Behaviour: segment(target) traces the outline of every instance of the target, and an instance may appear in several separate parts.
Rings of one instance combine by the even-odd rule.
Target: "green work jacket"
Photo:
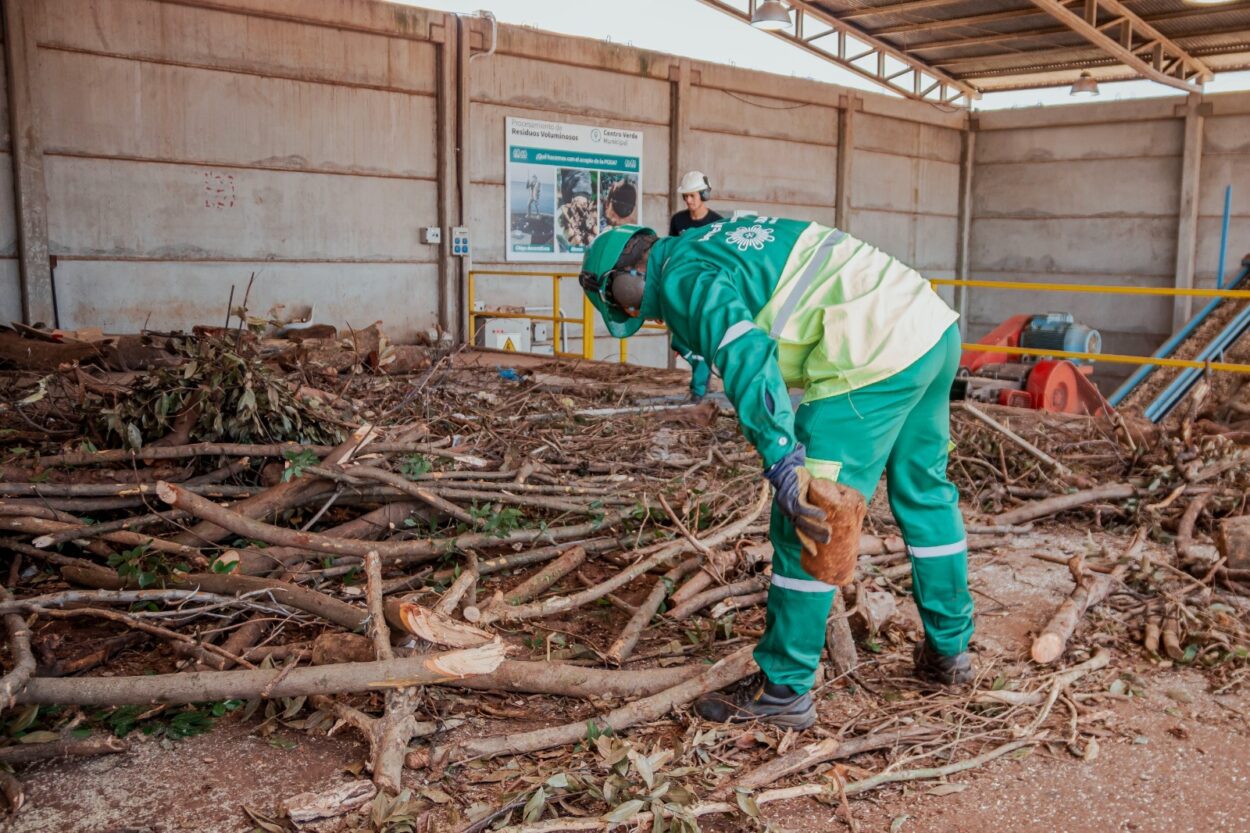
[[[814,223],[771,217],[756,216],[716,223],[675,238],[658,238],[648,257],[646,286],[638,318],[629,318],[613,308],[607,318],[608,329],[618,337],[630,336],[646,318],[665,322],[677,343],[701,358],[721,376],[726,395],[734,405],[744,433],[769,467],[791,450],[795,441],[788,388],[802,388],[806,402],[844,394],[901,372],[927,352],[958,317],[918,272],[878,249],[843,232]]]

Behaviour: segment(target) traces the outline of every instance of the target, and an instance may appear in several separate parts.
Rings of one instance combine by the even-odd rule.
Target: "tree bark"
[[[319,533],[297,531],[257,521],[188,492],[173,484],[162,482],[158,487],[158,495],[168,504],[225,528],[238,535],[263,541],[268,544],[340,555],[363,556],[374,550],[388,563],[412,563],[432,560],[447,552],[448,548],[503,547],[511,543],[576,538],[607,528],[621,520],[623,512],[608,513],[601,521],[543,530],[522,530],[503,537],[479,533],[464,534],[455,538],[373,542],[338,538]]]
[[[443,684],[494,671],[503,660],[503,646],[492,643],[477,648],[375,662],[274,670],[265,669],[178,673],[127,677],[94,677],[53,679],[33,678],[17,698],[18,703],[81,705],[114,705],[158,703],[191,703],[230,699],[255,699],[268,688],[268,697],[277,698],[321,694],[355,693],[383,688],[430,684]]]
[[[731,685],[756,670],[752,656],[753,646],[746,646],[718,662],[699,675],[658,693],[613,710],[592,721],[600,730],[610,729],[617,733],[639,723],[657,720],[674,708],[689,702],[702,695]],[[440,767],[466,760],[494,757],[501,755],[518,755],[575,743],[586,738],[588,720],[529,732],[466,740],[408,754],[408,766],[420,769],[428,765]]]
[[[1137,495],[1137,488],[1128,483],[1115,483],[1041,500],[1001,513],[993,518],[994,524],[1008,526],[1017,525],[1100,501],[1125,499]]]

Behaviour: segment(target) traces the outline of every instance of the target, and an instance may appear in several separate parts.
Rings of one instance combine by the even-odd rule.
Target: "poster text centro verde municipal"
[[[508,117],[505,124],[507,225],[506,256],[509,261],[580,263],[587,247],[600,232],[614,226],[641,222],[643,134],[639,131],[598,126],[560,123]]]

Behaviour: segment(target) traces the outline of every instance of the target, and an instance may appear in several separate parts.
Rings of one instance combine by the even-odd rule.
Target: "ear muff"
[[[705,188],[697,193],[703,202],[710,200],[712,193],[710,182],[706,176],[703,177]]]
[[[644,294],[646,281],[645,274],[635,269],[618,269],[609,273],[606,288],[606,294],[614,304],[629,313],[635,315],[640,308]]]

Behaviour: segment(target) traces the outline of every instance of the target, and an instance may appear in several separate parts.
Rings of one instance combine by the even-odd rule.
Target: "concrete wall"
[[[313,305],[317,320],[363,327],[381,317],[395,337],[409,337],[437,321],[437,251],[419,242],[418,228],[437,224],[436,47],[410,31],[379,34],[254,13],[242,2],[234,10],[141,0],[43,0],[27,4],[39,44],[32,72],[39,99],[38,124],[42,135],[50,254],[56,259],[54,277],[60,324],[66,327],[97,325],[112,331],[187,328],[198,323],[223,321],[232,285],[237,305],[252,274],[256,275],[248,306],[257,315],[283,303],[289,313]]]
[[[990,112],[976,115],[969,276],[975,279],[1160,287],[1183,285],[1186,256],[1177,249],[1186,220],[1181,216],[1185,141],[1185,106],[1174,99],[1073,105],[1068,107]],[[1198,207],[1195,285],[1214,285],[1224,185],[1236,184],[1230,251],[1230,273],[1250,245],[1250,95],[1209,96],[1203,103],[1200,173],[1195,194]],[[1064,310],[1103,331],[1106,352],[1149,354],[1172,332],[1175,303],[1171,298],[1041,293],[976,289],[970,293],[968,336],[976,338],[1013,313]],[[1128,374],[1130,367],[1101,365],[1098,374],[1108,383]]]
[[[854,234],[880,247],[933,278],[955,278],[959,224],[959,197],[961,146],[960,129],[857,112],[853,125],[854,149],[851,165],[850,224]]]
[[[4,62],[0,61],[0,119],[0,324],[22,320],[21,289],[17,252],[18,244],[14,187],[7,72]],[[0,49],[7,45],[0,42]]]
[[[1200,286],[1215,286],[1218,265],[1225,186],[1233,185],[1226,263],[1226,280],[1233,280],[1241,269],[1240,263],[1243,256],[1250,255],[1250,95],[1213,97],[1212,114],[1204,118],[1197,229],[1197,251],[1195,281]]]

